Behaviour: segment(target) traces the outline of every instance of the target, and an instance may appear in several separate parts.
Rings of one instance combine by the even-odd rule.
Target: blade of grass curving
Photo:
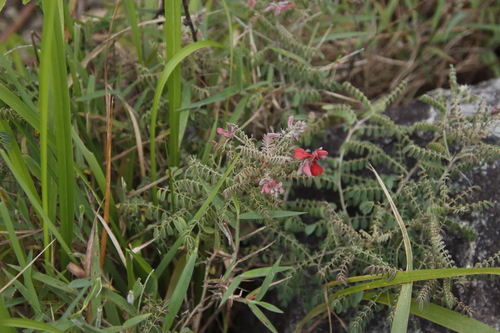
[[[476,275],[484,275],[488,274],[495,275],[500,275],[500,268],[496,267],[489,267],[485,268],[464,268],[442,269],[431,269],[407,271],[398,272],[394,278],[390,280],[386,278],[378,276],[368,275],[347,278],[348,283],[374,280],[367,283],[356,285],[339,291],[328,297],[328,302],[332,302],[337,297],[354,293],[361,291],[385,287],[394,285],[426,280]],[[325,303],[322,303],[309,312],[298,325],[295,332],[300,332],[300,329],[310,320],[315,317],[324,313],[327,309]],[[334,281],[327,284],[326,287],[330,287],[338,285],[338,281]]]
[[[132,31],[132,35],[139,63],[143,65],[143,58],[142,45],[140,37],[137,14],[135,3],[133,0],[126,0],[125,2],[127,18],[129,22],[129,26],[131,27]]]
[[[412,300],[412,304],[410,309],[411,313],[420,317],[438,324],[444,327],[455,331],[461,333],[479,332],[484,333],[498,333],[498,331],[491,327],[475,319],[438,305],[432,303],[421,310],[419,309],[419,305]],[[394,299],[394,295],[381,294],[377,299],[376,302],[389,306],[391,305],[390,298]],[[370,296],[366,294],[363,298],[366,300],[370,300]]]
[[[400,332],[406,332],[408,324],[411,302],[411,298],[413,282],[410,282],[402,284],[400,294],[396,306],[395,314],[392,322],[391,331],[395,333]],[[370,165],[369,169],[374,173],[388,200],[391,208],[401,230],[406,256],[406,271],[413,271],[413,257],[410,240],[408,233],[403,220],[398,211],[387,188],[375,169]]]
[[[192,252],[188,257],[186,264],[179,279],[179,282],[176,286],[173,292],[168,309],[168,313],[165,319],[165,323],[163,327],[163,331],[168,331],[171,327],[184,300],[186,293],[191,282],[191,278],[193,273],[196,262],[198,252],[199,238],[196,241],[195,247]]]
[[[158,108],[161,96],[168,79],[173,71],[182,60],[197,50],[205,47],[212,46],[221,48],[225,48],[222,44],[211,41],[200,41],[189,45],[182,49],[172,57],[163,70],[158,81],[155,91],[151,113],[150,140],[150,151],[151,179],[153,183],[157,178],[155,148],[156,124],[157,120]],[[158,201],[156,186],[152,187],[153,195],[153,200],[156,205]],[[171,131],[170,136],[174,135]],[[172,113],[177,113],[173,111]]]
[[[14,318],[16,319],[7,319],[2,322],[2,325],[6,327],[11,327],[24,328],[31,329],[44,332],[61,333],[65,333],[64,332],[49,325],[45,323],[38,321],[34,320],[24,319]]]

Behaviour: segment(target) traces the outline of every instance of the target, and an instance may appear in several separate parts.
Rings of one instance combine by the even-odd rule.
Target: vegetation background
[[[388,1],[271,1],[257,0],[187,1],[167,0],[160,9],[156,0],[104,2],[64,1],[34,1],[24,7],[11,0],[0,2],[3,27],[0,46],[1,242],[0,321],[5,332],[26,331],[73,332],[230,332],[234,327],[234,303],[244,304],[269,331],[278,331],[268,315],[297,300],[308,312],[293,329],[312,332],[322,323],[339,322],[349,332],[361,332],[376,312],[385,311],[394,332],[405,332],[410,312],[456,331],[487,332],[495,330],[473,319],[473,310],[454,296],[452,286],[480,274],[498,275],[498,253],[473,268],[457,268],[442,240],[441,233],[457,229],[470,241],[476,237],[472,228],[457,223],[453,216],[490,207],[492,203],[467,201],[474,188],[453,188],[450,182],[462,172],[499,158],[498,147],[482,142],[498,116],[491,105],[481,105],[475,118],[461,115],[459,104],[474,98],[463,84],[500,76],[500,6],[497,1],[392,0]],[[452,88],[451,99],[422,97],[441,113],[439,123],[398,126],[382,113],[390,105],[403,104],[427,91],[444,86]],[[329,126],[343,126],[346,140],[321,163],[322,175],[296,175],[305,163],[292,152],[299,148],[318,149]],[[390,147],[376,147],[372,139],[382,137],[392,139]],[[418,131],[429,133],[426,142],[414,138]],[[272,288],[277,298],[266,298]],[[31,33],[28,22],[36,24]]]

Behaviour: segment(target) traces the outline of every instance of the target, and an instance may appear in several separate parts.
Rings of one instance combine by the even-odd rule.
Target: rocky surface
[[[464,224],[473,227],[476,231],[478,236],[476,240],[471,242],[462,238],[459,233],[448,234],[445,238],[448,248],[458,267],[473,267],[476,263],[487,259],[500,251],[500,231],[499,227],[500,203],[500,161],[499,160],[468,172],[456,180],[458,186],[467,187],[472,184],[479,186],[479,190],[475,191],[471,199],[472,202],[486,200],[491,202],[495,205],[487,210],[458,217]],[[461,286],[456,286],[455,294],[459,300],[472,308],[476,314],[474,318],[500,331],[500,283],[498,279],[492,280],[488,278],[484,280],[473,280]],[[479,97],[474,103],[460,105],[463,114],[471,116],[475,114],[481,102],[485,103],[488,110],[492,111],[500,102],[500,79],[493,79],[471,87],[471,92]],[[432,122],[440,118],[438,111],[423,102],[416,100],[406,107],[387,110],[389,115],[398,123],[409,125],[417,121],[425,121]],[[449,332],[442,327],[425,322],[419,320],[420,328],[409,327],[409,331],[416,332]],[[493,128],[491,136],[486,139],[489,143],[500,144],[500,123]],[[434,96],[440,93],[448,96],[450,92],[442,89],[429,93]],[[374,332],[382,332],[379,330],[370,330]]]
[[[471,201],[487,200],[494,203],[494,207],[484,211],[458,217],[465,225],[472,226],[477,232],[477,239],[472,242],[464,238],[457,232],[445,235],[445,240],[447,247],[456,263],[457,267],[471,267],[500,251],[500,226],[498,222],[500,215],[500,159],[492,163],[465,173],[456,181],[459,186],[468,187],[472,184],[481,187],[473,195]],[[462,302],[475,312],[474,318],[500,331],[500,283],[497,279],[491,280],[487,277],[483,280],[475,279],[462,285],[455,286],[454,295]],[[437,110],[425,103],[415,99],[407,106],[388,109],[387,113],[396,123],[407,125],[424,121],[433,122],[439,119],[439,114]],[[472,93],[479,97],[475,102],[461,105],[462,112],[466,115],[474,115],[481,102],[485,103],[487,110],[493,111],[500,101],[500,79],[494,79],[471,87]],[[283,315],[273,316],[272,320],[280,333],[286,333],[293,332],[298,318],[305,313],[298,302],[286,309]],[[430,333],[453,332],[438,325],[411,315],[407,332],[420,333]],[[390,328],[385,319],[385,311],[382,311],[366,328],[364,332],[371,333],[390,332]],[[327,150],[336,151],[341,143],[345,133],[339,128],[329,130]],[[486,139],[489,143],[496,143],[500,145],[500,124],[494,128],[490,137]],[[252,327],[261,327],[264,332],[264,327],[250,319],[253,314],[242,311],[239,318],[245,317],[253,322]],[[329,332],[328,324],[316,327],[313,331],[318,333]],[[429,93],[432,97],[438,94],[449,95],[449,91],[440,89]],[[334,325],[334,332],[342,332],[346,331],[338,323]],[[250,332],[239,327],[235,332]],[[248,327],[249,323],[245,321],[244,327]]]

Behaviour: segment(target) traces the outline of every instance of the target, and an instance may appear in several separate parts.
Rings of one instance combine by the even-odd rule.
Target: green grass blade
[[[31,271],[31,267],[32,263],[27,262],[32,259],[26,257],[24,252],[15,233],[15,229],[6,206],[5,202],[2,200],[0,203],[0,212],[5,226],[8,232],[11,241],[11,245],[14,250],[14,252],[19,263],[19,267],[23,269],[26,268],[26,270],[22,273],[24,278],[24,285],[26,288],[26,297],[36,311],[41,312],[41,307],[32,278]],[[3,290],[5,287],[1,288]]]
[[[40,72],[39,79],[40,83],[39,92],[39,100],[40,124],[39,128],[40,136],[40,154],[41,176],[41,186],[42,208],[45,215],[50,219],[55,220],[55,212],[56,198],[54,190],[56,188],[54,179],[49,174],[49,167],[55,167],[55,162],[52,155],[49,151],[48,138],[50,132],[49,128],[53,129],[53,123],[49,125],[49,119],[53,115],[51,105],[51,96],[55,93],[51,88],[54,83],[53,71],[54,47],[53,43],[55,31],[57,4],[55,1],[43,1],[43,8],[44,15],[42,41],[40,57]],[[50,242],[49,227],[44,223],[44,247]],[[51,254],[47,251],[45,255],[45,260],[50,262]]]
[[[406,332],[407,331],[411,302],[412,288],[413,284],[411,283],[406,283],[401,286],[401,290],[399,294],[396,306],[395,313],[392,324],[391,329],[392,333]]]
[[[224,100],[235,95],[239,93],[240,91],[237,86],[231,86],[227,88],[226,88],[219,92],[214,94],[211,96],[205,99],[185,106],[177,110],[177,112],[190,109],[195,108],[209,104]]]
[[[17,181],[28,197],[36,212],[40,216],[44,223],[56,238],[59,242],[63,250],[70,254],[71,250],[62,237],[59,232],[57,228],[49,217],[45,213],[40,202],[37,192],[32,190],[33,183],[32,183],[31,179],[26,179],[22,174],[25,167],[18,170],[9,156],[3,149],[0,149],[0,154]]]
[[[0,213],[2,217],[3,221],[8,233],[10,240],[10,244],[15,254],[20,266],[24,267],[26,264],[26,256],[23,250],[15,232],[15,228],[13,224],[8,210],[4,201],[2,200],[0,203]]]
[[[55,49],[54,56],[51,60],[52,64],[53,78],[53,99],[54,125],[56,141],[57,163],[57,178],[59,194],[59,215],[61,234],[67,245],[71,245],[73,238],[74,216],[74,192],[75,186],[74,182],[73,161],[73,146],[71,134],[71,116],[69,92],[67,82],[66,57],[64,52],[65,48],[63,24],[64,21],[63,14],[62,2],[59,2],[59,6],[55,16],[53,47]],[[69,261],[69,254],[61,250],[61,267],[65,268]]]
[[[17,96],[2,84],[0,82],[0,99],[7,104],[16,112],[35,129],[38,131],[40,130],[39,117],[38,113],[35,112]]]
[[[248,305],[251,310],[254,314],[270,331],[274,333],[279,333],[269,320],[264,314],[257,306],[257,305],[250,303],[248,303]]]
[[[199,220],[211,203],[217,194],[220,188],[227,178],[232,170],[234,168],[240,157],[239,153],[234,160],[230,165],[222,177],[213,189],[195,215],[192,219],[193,220]]]
[[[38,127],[38,113],[37,109],[32,100],[30,96],[23,85],[19,82],[18,77],[16,73],[6,58],[2,51],[0,54],[0,63],[5,71],[6,71],[9,77],[11,82],[15,85],[16,91],[19,95],[24,103],[28,106],[31,112],[34,117],[36,114],[36,122]]]
[[[134,0],[126,0],[125,2],[127,18],[132,31],[132,35],[139,63],[143,65],[143,58],[142,45],[140,37],[138,22],[136,6]]]
[[[395,333],[402,332],[406,332],[408,324],[411,301],[411,298],[413,282],[409,282],[402,285],[400,294],[397,301],[395,313],[392,324],[391,332]],[[406,265],[406,269],[408,272],[413,270],[413,256],[410,239],[403,220],[398,211],[386,186],[374,168],[370,165],[370,170],[374,173],[388,200],[391,208],[401,230],[405,251],[407,264]]]
[[[410,312],[413,314],[438,324],[442,326],[460,333],[469,333],[473,332],[490,333],[498,333],[498,331],[491,327],[474,319],[451,310],[432,303],[421,310],[419,309],[419,305],[415,303],[414,298],[411,303]],[[376,302],[389,306],[391,297],[386,294],[382,294],[377,298]],[[364,299],[366,300],[370,300],[370,296],[365,294]]]
[[[3,302],[3,300],[1,296],[0,297],[0,328],[1,332],[8,333],[15,333],[17,332],[15,328],[7,326],[4,325],[5,321],[10,320],[10,316]]]
[[[20,149],[16,141],[13,140],[10,145],[10,149],[8,152],[2,151],[8,158],[14,171],[23,182],[26,186],[25,191],[31,193],[33,197],[29,199],[37,200],[35,201],[41,205],[41,200],[39,196],[32,178],[26,164],[25,160],[24,160]],[[6,120],[0,119],[0,131],[6,132],[12,137],[14,136]]]
[[[233,84],[234,58],[234,44],[232,39],[233,33],[233,28],[231,20],[231,16],[230,11],[225,0],[222,0],[222,5],[223,5],[226,16],[228,31],[228,36],[230,36],[228,42],[230,54],[229,65],[229,87]],[[228,95],[225,108],[226,112],[224,114],[223,123],[226,123],[228,117],[229,103],[229,95]]]
[[[151,179],[153,182],[157,179],[156,168],[155,143],[157,115],[160,99],[168,79],[180,62],[185,58],[197,50],[209,46],[224,48],[223,44],[211,41],[200,41],[189,45],[177,52],[167,64],[160,75],[155,91],[151,113],[150,136],[150,153],[151,175]],[[153,200],[157,203],[156,190],[156,185],[153,189]],[[175,135],[171,131],[170,136]],[[174,109],[171,113],[176,113]]]
[[[25,319],[21,319],[15,318],[17,319],[7,319],[2,322],[3,326],[10,327],[26,328],[36,330],[41,332],[64,333],[64,332],[57,329],[49,325],[42,322],[33,320]]]
[[[171,298],[168,310],[169,311],[165,319],[165,323],[163,329],[166,331],[170,329],[184,300],[186,293],[191,282],[191,278],[193,273],[196,262],[198,249],[199,240],[196,240],[196,244],[195,248],[191,254],[189,254],[189,257],[180,277],[179,282],[176,286]]]
[[[169,111],[168,115],[169,121],[170,136],[169,141],[169,167],[178,167],[180,163],[179,140],[179,114],[175,111],[181,107],[181,70],[180,66],[176,66],[173,70],[167,81],[168,91]],[[164,26],[166,46],[167,44],[166,53],[167,63],[171,61],[176,54],[181,50],[181,0],[165,0],[164,4],[165,14],[165,21]]]
[[[340,296],[355,293],[361,291],[385,287],[399,284],[436,279],[464,276],[489,274],[496,275],[500,275],[500,268],[494,267],[489,267],[487,268],[465,268],[443,269],[435,269],[417,270],[406,272],[398,272],[395,277],[391,280],[385,278],[369,275],[348,278],[348,283],[360,282],[361,281],[374,280],[367,283],[356,285],[339,291],[328,297],[328,303]],[[321,303],[308,313],[299,324],[295,332],[300,332],[300,329],[310,320],[315,317],[324,313],[327,309],[325,303]],[[338,285],[338,281],[334,281],[327,284],[326,287],[330,287]]]
[[[272,267],[272,268],[265,278],[259,291],[255,299],[255,302],[259,302],[264,296],[272,282],[278,270],[282,255],[280,257]]]
[[[134,326],[138,324],[146,319],[150,316],[151,316],[151,313],[145,313],[147,314],[142,314],[134,317],[124,322],[123,327],[124,328],[129,328]]]
[[[172,260],[180,246],[183,245],[183,238],[179,237],[171,247],[167,253],[163,257],[160,263],[156,269],[155,272],[156,276],[159,277],[161,276],[168,265]]]

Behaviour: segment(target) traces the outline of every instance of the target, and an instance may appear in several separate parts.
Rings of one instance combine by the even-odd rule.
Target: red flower
[[[306,159],[301,165],[297,173],[299,176],[303,173],[309,176],[317,176],[322,174],[323,168],[316,162],[321,159],[325,159],[328,152],[321,148],[317,149],[311,154],[307,152],[304,149],[300,148],[294,151],[295,158],[300,159]]]

